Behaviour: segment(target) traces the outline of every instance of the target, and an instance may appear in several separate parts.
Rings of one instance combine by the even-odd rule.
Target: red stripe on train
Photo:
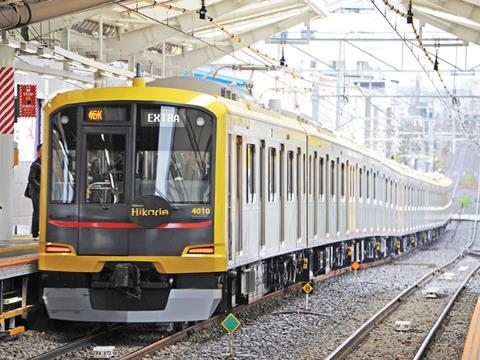
[[[48,220],[49,224],[60,227],[79,228],[96,228],[119,229],[138,229],[143,227],[133,223],[102,222],[76,222],[53,220]],[[212,224],[211,220],[208,221],[192,223],[169,223],[158,226],[157,228],[164,229],[193,229],[200,228],[208,226]]]

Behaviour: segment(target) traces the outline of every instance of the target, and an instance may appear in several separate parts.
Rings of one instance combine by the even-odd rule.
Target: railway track
[[[221,314],[207,320],[200,322],[185,329],[166,336],[161,338],[125,355],[119,358],[124,360],[129,359],[141,359],[145,356],[156,352],[164,348],[188,338],[191,334],[208,327],[217,326],[224,318],[226,314]],[[55,359],[67,354],[72,354],[77,350],[84,348],[100,341],[103,343],[113,336],[115,331],[119,331],[121,327],[106,329],[99,329],[95,332],[32,358],[32,360],[38,360]],[[304,283],[299,282],[288,287],[269,294],[250,304],[236,307],[232,312],[236,314],[260,305],[274,299],[283,297],[293,292],[300,291]],[[418,247],[412,248],[403,253],[368,263],[362,264],[362,269],[377,267],[393,262],[417,250],[422,249],[422,245]],[[351,267],[346,267],[329,272],[329,273],[314,277],[313,282],[320,282],[346,273],[352,271]]]
[[[121,326],[117,326],[107,329],[103,328],[95,330],[88,334],[63,345],[31,358],[30,360],[52,360],[57,358],[63,355],[74,352],[74,351],[92,343],[104,337],[111,336],[114,332],[119,330]]]
[[[133,359],[141,359],[146,355],[151,354],[166,347],[188,338],[191,334],[199,330],[207,328],[211,326],[217,325],[224,319],[225,315],[220,314],[209,319],[190,326],[185,329],[166,336],[158,340],[140,348],[121,357],[122,360]],[[104,341],[122,329],[122,325],[116,327],[99,329],[87,335],[31,358],[31,360],[45,360],[56,359],[66,354],[71,354],[80,349],[100,341]],[[282,297],[293,292],[300,290],[304,283],[301,282],[293,284],[286,288],[270,293],[258,300],[247,305],[242,305],[233,309],[232,313],[236,314],[262,304],[271,300]],[[364,269],[381,266],[402,257],[422,247],[416,247],[398,255],[392,256],[368,263],[362,264],[362,269]],[[313,281],[318,282],[344,274],[353,270],[349,267],[344,267],[315,277]]]
[[[225,318],[225,314],[221,314],[189,327],[183,330],[161,339],[144,347],[130,353],[120,358],[122,360],[132,360],[141,359],[145,356],[156,352],[166,347],[174,344],[187,338],[193,333],[197,331],[220,323]],[[250,304],[238,306],[231,313],[236,314],[257,306],[273,299],[282,297],[289,293],[300,290],[304,283],[297,283],[288,287],[269,294]],[[352,271],[350,267],[346,267],[318,276],[313,279],[314,282],[318,282]],[[409,251],[392,257],[390,257],[362,265],[362,269],[377,267],[391,262],[395,259],[406,255]],[[413,249],[419,249],[417,247]]]
[[[428,331],[422,332],[423,338],[413,354],[403,354],[404,358],[421,359],[425,354],[453,305],[471,278],[480,268],[479,260],[469,255],[469,251],[476,241],[477,237],[477,220],[475,220],[470,242],[455,257],[426,274],[398,295],[365,322],[333,351],[326,360],[334,360],[359,357],[371,355],[375,352],[377,357],[380,350],[391,348],[391,353],[400,356],[401,346],[406,344],[410,351],[413,345],[412,336],[405,342],[400,344],[394,341],[387,335],[392,329],[392,320],[397,313],[411,305],[418,308],[424,305],[424,309],[429,314],[430,305],[425,297],[422,305],[420,299],[419,292],[426,289],[426,285],[437,280],[449,270],[459,273],[466,268],[470,270],[466,275],[457,280],[455,290],[441,310],[436,318],[430,319],[433,324]],[[477,190],[475,214],[479,215],[480,195],[480,181],[477,186]],[[373,335],[369,344],[369,335]],[[377,328],[379,332],[373,334]],[[403,310],[403,314],[409,313]],[[480,174],[480,169],[477,174]]]

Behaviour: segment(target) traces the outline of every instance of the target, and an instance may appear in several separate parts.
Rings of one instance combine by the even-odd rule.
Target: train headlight
[[[65,125],[66,124],[68,124],[70,120],[68,116],[66,115],[62,115],[60,118],[61,123]]]
[[[197,126],[201,126],[200,127],[204,125],[205,123],[205,119],[202,117],[198,117],[196,120],[196,122]]]

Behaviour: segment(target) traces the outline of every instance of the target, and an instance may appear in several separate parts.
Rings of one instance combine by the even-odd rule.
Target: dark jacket
[[[41,160],[42,159],[38,158],[31,164],[28,177],[28,181],[30,192],[31,195],[34,191],[40,191],[41,171]]]

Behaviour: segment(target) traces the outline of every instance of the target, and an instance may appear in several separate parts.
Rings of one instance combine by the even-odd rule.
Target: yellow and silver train
[[[145,87],[142,79],[135,79],[132,87],[104,88],[67,92],[54,97],[45,107],[44,160],[42,166],[40,266],[43,282],[43,299],[50,318],[63,320],[117,322],[182,322],[206,319],[216,312],[254,299],[265,293],[357,261],[370,261],[434,239],[450,219],[451,181],[441,175],[423,174],[386,159],[297,117],[253,106],[243,101],[232,100],[229,93],[201,81],[175,78]]]

